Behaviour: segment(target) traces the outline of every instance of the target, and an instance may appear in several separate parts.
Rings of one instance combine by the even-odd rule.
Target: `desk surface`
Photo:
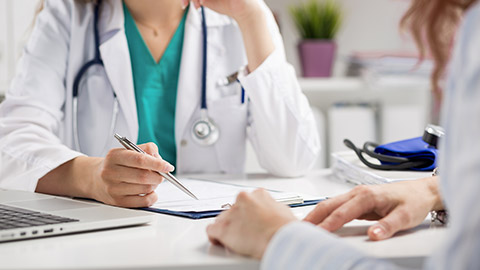
[[[205,231],[206,226],[214,221],[210,219],[196,220],[158,214],[155,223],[148,225],[31,240],[6,243],[0,244],[0,269],[124,269],[128,268],[145,269],[258,269],[260,262],[233,254],[225,249],[209,244]],[[445,233],[445,228],[430,228],[425,224],[388,240],[377,242],[368,241],[365,233],[369,222],[354,221],[338,231],[337,235],[341,236],[350,244],[373,256],[391,259],[402,264],[411,265],[431,253],[436,241],[440,241]],[[264,175],[249,175],[245,177],[236,177],[216,176],[209,179],[221,179],[227,182],[322,196],[333,196],[349,190],[352,186],[339,182],[331,177],[329,170],[321,170],[312,173],[307,177],[295,179],[280,179]],[[306,215],[313,207],[302,207],[293,209],[296,216],[300,218]]]

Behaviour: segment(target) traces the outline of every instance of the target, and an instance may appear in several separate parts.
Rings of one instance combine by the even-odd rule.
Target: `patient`
[[[428,49],[435,60],[436,65],[432,78],[434,93],[440,98],[439,85],[451,53],[445,88],[442,122],[447,132],[440,148],[442,152],[440,163],[441,173],[440,180],[435,177],[413,181],[374,186],[360,186],[347,193],[320,203],[303,221],[298,221],[287,207],[277,203],[264,191],[258,190],[250,194],[241,193],[231,209],[221,214],[207,229],[209,239],[216,244],[221,244],[239,253],[261,259],[263,269],[393,269],[399,267],[382,260],[368,257],[327,232],[334,231],[353,219],[379,219],[378,223],[370,227],[368,232],[370,239],[379,240],[390,237],[397,231],[413,227],[422,222],[429,211],[444,209],[444,203],[449,212],[449,232],[446,240],[423,266],[428,269],[480,269],[480,209],[478,205],[478,194],[480,190],[480,75],[480,4],[473,0],[414,0],[402,23],[411,29],[422,54]],[[451,44],[459,22],[462,26],[458,30],[453,50]]]

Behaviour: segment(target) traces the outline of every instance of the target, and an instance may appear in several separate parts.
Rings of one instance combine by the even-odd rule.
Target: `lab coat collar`
[[[199,107],[201,98],[200,93],[201,78],[200,71],[202,68],[202,48],[201,15],[193,9],[189,9],[189,13],[186,18],[181,63],[179,73],[175,119],[175,138],[178,146],[183,137],[191,116],[194,113],[195,109]],[[177,168],[182,165],[177,162]]]
[[[122,0],[110,0],[108,1],[104,1],[100,11],[99,28],[100,38],[101,38],[100,42],[103,43],[119,31],[124,29],[124,20],[123,7]]]
[[[106,73],[117,97],[121,110],[124,115],[130,134],[124,135],[130,137],[135,143],[138,137],[138,123],[136,107],[134,87],[130,57],[127,40],[124,31],[124,20],[122,0],[116,0],[114,1],[105,1],[102,7],[99,21],[100,51],[103,61]]]

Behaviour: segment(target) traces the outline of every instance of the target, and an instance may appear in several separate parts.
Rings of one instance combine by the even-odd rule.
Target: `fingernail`
[[[181,0],[183,1],[181,1],[182,9],[185,10],[186,6],[187,6],[186,1]]]
[[[170,172],[176,169],[175,168],[173,165],[172,165],[168,163],[166,163],[165,167],[164,165],[164,170]]]
[[[372,233],[378,238],[383,238],[384,234],[385,236],[385,232],[384,230],[381,226],[377,226],[377,227],[373,229]]]

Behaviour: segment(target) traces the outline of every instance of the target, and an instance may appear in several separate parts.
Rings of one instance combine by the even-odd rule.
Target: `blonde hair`
[[[411,6],[401,20],[401,27],[409,30],[412,34],[419,50],[420,54],[420,60],[424,59],[428,52],[434,60],[435,64],[431,77],[433,91],[438,100],[441,100],[442,95],[440,81],[444,75],[447,64],[450,57],[450,51],[456,30],[463,14],[477,0],[413,0]]]

